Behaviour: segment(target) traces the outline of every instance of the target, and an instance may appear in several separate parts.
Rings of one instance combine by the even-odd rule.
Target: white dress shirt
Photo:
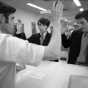
[[[21,39],[15,38],[17,37],[13,37],[10,35],[4,34],[0,34],[0,88],[15,88],[15,75],[16,71],[15,73],[16,67],[15,69],[16,63],[16,62],[24,64],[32,65],[36,65],[39,64],[43,57],[44,53],[44,47],[42,46],[40,46],[29,43],[28,42]]]

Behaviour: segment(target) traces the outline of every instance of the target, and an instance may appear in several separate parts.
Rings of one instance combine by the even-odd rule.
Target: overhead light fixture
[[[51,14],[51,11],[49,10],[45,11],[40,11],[40,14]]]
[[[81,4],[79,0],[73,0],[73,1],[79,8],[81,5]]]
[[[38,9],[42,11],[46,11],[48,10],[41,7],[31,3],[28,3],[26,4],[34,8]]]
[[[82,8],[80,8],[81,13],[83,11],[85,10]]]

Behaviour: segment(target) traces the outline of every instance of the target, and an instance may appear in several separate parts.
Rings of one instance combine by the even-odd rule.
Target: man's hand
[[[62,19],[63,11],[63,6],[62,2],[58,0],[59,1],[53,2],[53,5],[51,11],[51,18],[52,22],[58,21],[56,22],[60,21],[61,17]]]

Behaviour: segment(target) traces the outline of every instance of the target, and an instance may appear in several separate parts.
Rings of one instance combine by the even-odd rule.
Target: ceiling
[[[35,13],[39,13],[39,10],[36,9],[28,6],[25,4],[28,2],[33,3],[46,9],[51,9],[52,5],[52,4],[54,0],[0,0],[1,1],[5,2],[15,7],[15,8],[19,8],[27,11],[31,11]],[[79,10],[79,8],[77,8],[73,1],[74,0],[62,0],[64,5],[64,15],[70,17],[70,16],[74,16]],[[88,7],[88,0],[81,0],[81,2],[84,8],[88,8],[87,5]]]

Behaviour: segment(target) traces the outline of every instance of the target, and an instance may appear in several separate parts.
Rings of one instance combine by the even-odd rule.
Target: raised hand
[[[53,2],[53,5],[51,11],[51,18],[52,22],[59,21],[60,21],[61,17],[62,19],[63,11],[63,5],[61,1],[57,0],[56,2]]]
[[[54,1],[52,8],[50,16],[51,16],[51,22],[53,26],[54,29],[53,30],[52,37],[50,42],[48,46],[45,50],[46,50],[45,55],[46,56],[50,56],[54,58],[58,58],[62,56],[60,55],[64,56],[63,55],[61,51],[61,22],[60,21],[62,17],[63,13],[63,5],[61,1],[58,1],[56,4]],[[47,54],[47,52],[48,52],[48,53]],[[50,59],[51,59],[51,58],[50,57]]]

